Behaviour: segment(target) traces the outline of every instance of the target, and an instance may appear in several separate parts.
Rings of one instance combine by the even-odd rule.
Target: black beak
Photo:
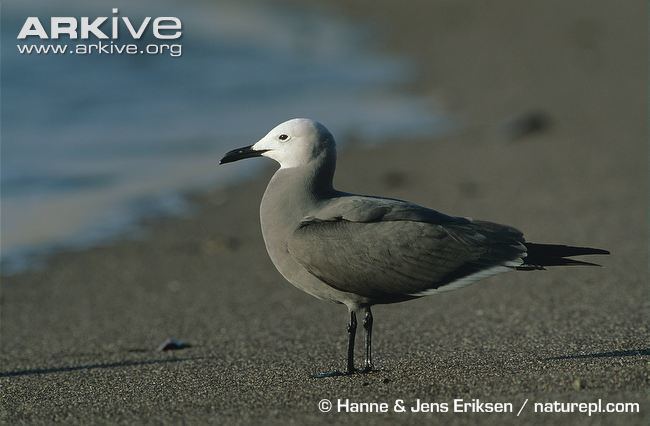
[[[243,159],[261,156],[261,155],[268,150],[253,150],[252,145],[240,148],[227,152],[224,156],[220,161],[220,164],[224,164],[236,161]]]

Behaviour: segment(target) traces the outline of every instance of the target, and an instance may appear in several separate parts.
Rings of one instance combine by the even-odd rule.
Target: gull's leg
[[[348,340],[347,363],[347,374],[352,374],[355,372],[354,361],[355,337],[356,336],[357,322],[355,311],[351,309],[350,314],[350,321],[347,328],[348,334]]]
[[[347,360],[347,368],[345,372],[337,371],[333,371],[318,373],[313,376],[315,378],[321,378],[341,376],[354,374],[356,371],[354,365],[354,352],[357,323],[356,314],[354,309],[350,309],[350,320],[347,326],[348,339]]]
[[[363,324],[366,333],[365,338],[365,350],[366,348],[364,367],[362,371],[365,372],[369,372],[373,370],[372,355],[372,345],[371,340],[372,334],[373,318],[370,306],[367,306],[366,309]]]

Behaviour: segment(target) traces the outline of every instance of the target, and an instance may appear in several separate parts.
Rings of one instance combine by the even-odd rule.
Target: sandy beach
[[[509,224],[522,230],[529,241],[603,247],[613,254],[596,259],[603,268],[569,268],[500,275],[455,292],[394,305],[376,307],[374,343],[378,373],[318,380],[311,373],[344,367],[346,310],[343,306],[320,302],[286,283],[268,259],[259,227],[258,204],[275,164],[270,164],[260,176],[237,186],[190,196],[195,207],[190,215],[144,222],[142,232],[96,248],[54,254],[43,267],[2,278],[0,325],[0,422],[5,424],[222,423],[403,423],[494,424],[646,424],[650,418],[650,331],[648,327],[648,254],[647,15],[643,2],[585,1],[488,2],[419,0],[407,2],[353,0],[330,5],[332,11],[371,26],[384,50],[412,58],[417,66],[417,81],[403,89],[432,97],[461,122],[460,128],[443,138],[404,139],[381,145],[350,143],[340,150],[335,185],[346,191],[407,199],[447,213]],[[361,401],[451,401],[455,399],[513,402],[516,413],[498,414],[323,414],[316,407],[321,398]],[[604,402],[639,402],[640,414],[542,414],[533,412],[533,402],[592,402],[600,399]],[[188,342],[192,347],[162,353],[155,348],[169,336]],[[516,412],[527,398],[530,402],[517,419]]]

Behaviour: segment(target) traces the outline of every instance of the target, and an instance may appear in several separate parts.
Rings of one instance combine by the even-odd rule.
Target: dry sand
[[[420,69],[417,83],[407,89],[433,96],[464,121],[463,129],[441,140],[400,141],[376,147],[349,146],[341,151],[336,184],[344,190],[409,199],[449,213],[511,224],[523,230],[532,241],[591,245],[610,249],[613,255],[599,259],[604,268],[579,268],[499,275],[458,292],[375,309],[377,373],[321,380],[309,378],[312,372],[344,366],[346,312],[344,307],[320,302],[286,284],[268,260],[259,231],[258,204],[272,168],[250,183],[194,197],[198,209],[192,217],[159,220],[146,225],[147,238],[123,240],[104,247],[53,256],[45,268],[2,279],[0,420],[5,423],[140,423],[217,421],[259,423],[392,422],[498,423],[647,424],[649,416],[650,336],[648,328],[648,155],[646,139],[647,16],[643,2],[589,1],[369,1],[353,0],[333,6],[334,10],[373,25],[388,49],[414,57]],[[513,402],[516,410],[527,397],[531,401],[518,420],[513,414],[322,415],[315,405],[322,398],[391,402],[395,399],[445,401],[458,398]],[[640,401],[641,415],[542,415],[531,412],[533,401],[593,401]],[[543,111],[552,123],[549,129],[512,141],[499,123],[530,110]],[[156,352],[155,347],[169,335],[188,341],[193,347],[169,353]]]

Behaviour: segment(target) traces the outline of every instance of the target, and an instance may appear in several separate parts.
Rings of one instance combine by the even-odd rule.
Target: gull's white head
[[[257,156],[263,156],[271,158],[280,163],[281,168],[290,168],[303,166],[316,159],[335,154],[335,141],[330,132],[321,124],[313,120],[304,118],[297,118],[282,123],[275,127],[265,136],[253,145],[228,152],[221,161],[221,164]]]

